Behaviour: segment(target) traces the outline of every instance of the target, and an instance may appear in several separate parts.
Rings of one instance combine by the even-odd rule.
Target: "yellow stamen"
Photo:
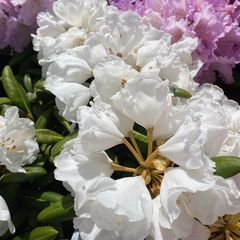
[[[121,171],[125,172],[136,173],[137,170],[136,169],[123,166],[113,163],[112,164],[112,169],[115,171]]]
[[[147,166],[151,165],[151,161],[159,154],[159,149],[157,148],[156,150],[149,155],[147,159],[144,163],[145,166]]]
[[[143,162],[144,160],[144,159],[138,145],[135,139],[132,131],[128,131],[130,132],[128,133],[131,140],[135,149],[141,158]]]
[[[147,128],[147,132],[148,144],[148,157],[151,155],[153,147],[153,132],[154,128],[149,128],[148,130]]]
[[[128,141],[125,137],[123,140],[123,144],[126,145],[126,146],[132,153],[139,163],[141,166],[143,163],[143,161],[139,155],[136,151]]]

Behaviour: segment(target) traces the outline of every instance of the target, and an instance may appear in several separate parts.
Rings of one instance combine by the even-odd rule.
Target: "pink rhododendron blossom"
[[[0,48],[3,48],[9,46],[16,52],[21,52],[28,45],[31,40],[31,33],[35,32],[37,26],[36,21],[36,17],[39,12],[47,10],[52,4],[53,0],[0,0]]]
[[[132,10],[138,12],[144,13],[148,21],[157,28],[166,31],[172,35],[172,41],[175,42],[179,40],[183,35],[199,38],[199,44],[195,54],[202,60],[204,64],[195,79],[201,83],[215,81],[215,72],[218,72],[220,77],[227,83],[233,82],[232,69],[236,64],[240,62],[240,30],[239,26],[240,12],[240,5],[239,1],[219,0],[155,0],[136,1],[116,0],[111,2],[112,4],[123,10]],[[144,7],[144,11],[140,10]]]
[[[135,11],[141,15],[144,15],[145,11],[146,11],[145,2],[144,0],[110,0],[109,3],[115,6],[119,9],[124,11],[129,10]]]

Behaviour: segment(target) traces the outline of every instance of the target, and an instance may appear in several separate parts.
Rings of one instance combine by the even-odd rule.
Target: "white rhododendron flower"
[[[193,59],[191,55],[198,45],[197,39],[188,38],[184,37],[176,43],[172,44],[170,35],[148,26],[139,15],[133,12],[123,12],[111,6],[107,6],[107,2],[103,0],[99,1],[95,0],[88,1],[84,0],[61,0],[53,3],[53,9],[46,13],[39,14],[38,19],[39,27],[33,41],[35,50],[39,52],[38,56],[40,65],[43,67],[43,75],[46,76],[45,87],[56,96],[56,103],[61,114],[70,121],[76,122],[76,112],[84,105],[86,105],[93,93],[88,87],[92,79],[96,79],[93,87],[91,83],[91,88],[96,88],[103,101],[108,101],[125,82],[142,72],[145,73],[153,72],[163,79],[169,80],[172,87],[180,87],[192,92],[197,88],[198,84],[193,81],[193,77],[201,66],[201,62],[197,59]]]
[[[228,214],[237,214],[240,210],[240,192],[236,185],[233,181],[214,175],[215,163],[209,158],[220,153],[228,136],[228,122],[227,115],[218,98],[201,97],[208,85],[195,90],[196,95],[184,102],[174,102],[169,82],[161,80],[158,75],[151,73],[140,73],[126,81],[123,85],[119,84],[119,80],[114,80],[115,74],[110,80],[118,82],[109,96],[115,94],[104,102],[101,98],[103,89],[97,87],[94,79],[94,98],[91,107],[83,107],[78,111],[79,134],[71,146],[67,144],[62,152],[57,158],[55,175],[57,179],[62,180],[75,196],[75,210],[77,217],[74,222],[75,228],[79,229],[81,237],[85,239],[100,239],[104,237],[108,239],[144,239],[148,237],[155,239],[191,239],[195,232],[204,229],[204,236],[212,234],[211,226],[220,218]],[[138,144],[136,131],[141,131],[147,140],[144,153]],[[140,210],[132,211],[131,202],[143,209],[144,215]],[[103,150],[107,155],[103,158],[95,154],[103,154]],[[92,153],[97,159],[91,159]],[[148,209],[149,218],[144,209]],[[121,197],[126,201],[121,204]],[[215,139],[219,135],[218,139],[210,146]],[[92,165],[95,161],[96,170]],[[64,168],[68,163],[70,168]],[[209,201],[202,202],[209,197]],[[109,79],[111,74],[106,73]],[[140,189],[141,194],[136,193]],[[139,213],[138,217],[133,214]]]
[[[33,41],[46,80],[43,86],[55,95],[58,109],[61,115],[70,121],[78,124],[79,132],[77,137],[66,144],[60,155],[55,158],[55,177],[62,182],[75,198],[75,211],[74,228],[79,231],[74,237],[86,240],[130,240],[152,240],[206,240],[210,237],[220,237],[222,229],[230,236],[239,230],[240,196],[239,182],[234,177],[226,179],[218,175],[213,157],[226,156],[239,156],[240,137],[239,132],[239,105],[227,99],[219,88],[209,84],[200,85],[192,80],[202,65],[201,61],[192,56],[198,45],[197,39],[184,36],[177,42],[171,43],[171,36],[146,24],[139,14],[131,12],[123,12],[107,4],[106,0],[59,0],[54,2],[53,9],[46,13],[39,14],[38,21],[39,27]],[[234,223],[230,230],[228,222]]]
[[[9,210],[6,203],[4,199],[0,196],[0,236],[4,235],[7,230],[9,229],[10,232],[13,233],[15,232],[15,229],[13,224],[11,220],[11,216],[10,215]]]
[[[38,145],[35,139],[35,132],[34,123],[30,120],[26,118],[19,118],[18,111],[18,107],[9,107],[6,111],[4,116],[0,116],[0,164],[5,166],[9,171],[14,172],[25,172],[25,170],[21,167],[27,164],[31,164],[36,158],[39,150]]]

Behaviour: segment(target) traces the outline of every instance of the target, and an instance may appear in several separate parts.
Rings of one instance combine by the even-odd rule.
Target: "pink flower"
[[[36,17],[39,12],[47,10],[52,4],[53,0],[0,0],[0,49],[8,46],[12,48],[15,52],[20,52],[30,43],[31,39],[31,33],[35,32],[37,26],[36,21]]]

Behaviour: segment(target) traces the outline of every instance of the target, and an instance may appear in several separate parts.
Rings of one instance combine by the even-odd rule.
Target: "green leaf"
[[[64,117],[63,117],[58,114],[58,112],[57,108],[54,108],[53,112],[54,116],[63,127],[65,127],[70,133],[71,125]]]
[[[53,202],[57,201],[63,198],[64,196],[61,194],[54,192],[46,192],[42,193],[36,192],[27,192],[19,195],[19,196],[21,203],[22,203],[27,206],[36,209],[42,209],[47,207],[48,206]]]
[[[52,109],[49,109],[46,111],[41,115],[39,117],[36,122],[35,127],[37,129],[42,129],[47,127],[51,119],[52,113]]]
[[[38,143],[41,144],[53,144],[64,139],[64,137],[56,132],[46,129],[37,129],[36,131],[36,135]]]
[[[62,150],[65,143],[77,137],[78,133],[71,133],[62,140],[58,142],[53,146],[51,150],[51,154],[52,158],[57,157],[55,156],[59,155]]]
[[[40,198],[50,202],[54,202],[59,200],[63,198],[65,196],[61,194],[60,193],[48,191],[49,192],[45,192],[41,194]]]
[[[41,226],[36,228],[31,231],[19,236],[16,237],[12,240],[53,240],[58,235],[58,231],[54,228],[50,226]]]
[[[42,223],[48,223],[46,224],[59,222],[71,219],[75,216],[74,211],[74,205],[73,207],[74,202],[73,197],[70,195],[68,195],[63,198],[59,200],[54,202],[49,206],[41,211],[38,216],[38,221]]]
[[[27,94],[23,87],[19,84],[15,78],[11,69],[9,66],[5,66],[2,73],[2,81],[4,89],[7,94],[7,95],[12,102],[26,112],[29,118],[33,119],[33,117],[30,110],[30,104],[27,97]]]
[[[192,96],[193,95],[184,89],[180,88],[176,88],[175,90],[174,88],[174,96],[176,97],[187,98],[191,98]]]
[[[46,174],[47,173],[45,169],[41,167],[37,166],[33,166],[35,167],[25,167],[26,173],[15,173],[9,172],[5,173],[0,177],[0,181],[4,183],[17,182],[24,182],[31,181]]]
[[[12,102],[9,98],[5,97],[0,97],[0,105],[7,104],[11,104]]]
[[[212,157],[211,160],[213,160],[216,164],[216,170],[215,174],[221,176],[225,178],[228,178],[233,176],[239,173],[240,171],[240,159],[239,157],[231,156],[221,156],[217,157]]]

